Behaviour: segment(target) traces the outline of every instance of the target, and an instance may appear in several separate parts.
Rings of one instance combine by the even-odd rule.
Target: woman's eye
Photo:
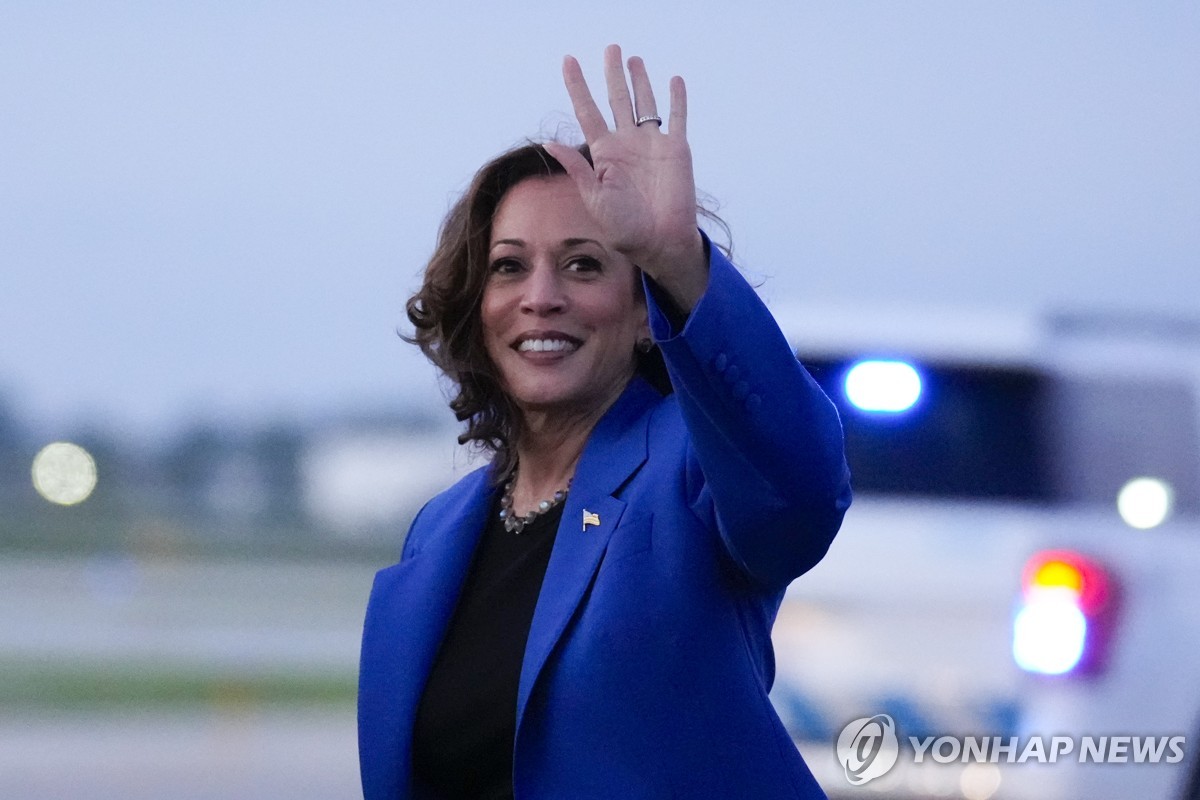
[[[571,259],[568,263],[568,269],[578,272],[591,272],[600,271],[602,266],[599,260],[589,256],[581,256]]]
[[[520,263],[512,259],[499,259],[490,264],[490,272],[501,274],[511,274],[520,270]]]

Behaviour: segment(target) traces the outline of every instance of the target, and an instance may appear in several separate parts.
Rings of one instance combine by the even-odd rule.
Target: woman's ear
[[[638,336],[636,342],[636,349],[641,353],[648,353],[652,348],[654,343],[648,323],[648,319],[645,319],[638,332]]]

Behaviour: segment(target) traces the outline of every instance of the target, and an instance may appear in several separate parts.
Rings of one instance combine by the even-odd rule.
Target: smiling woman
[[[553,414],[556,408],[571,408],[575,416],[595,417],[614,402],[634,373],[637,341],[650,342],[646,305],[635,281],[637,270],[626,256],[602,244],[600,227],[587,211],[573,182],[566,176],[525,180],[512,188],[498,207],[492,226],[491,267],[482,298],[481,316],[487,353],[499,372],[502,390],[523,409],[523,416]]]
[[[584,293],[605,303],[628,300],[646,316],[640,270],[626,257],[602,244],[602,236],[562,167],[541,144],[529,144],[505,153],[480,169],[470,187],[444,221],[436,251],[426,270],[422,288],[408,301],[408,314],[416,333],[410,338],[458,389],[450,408],[468,425],[459,442],[473,442],[493,455],[497,475],[508,474],[515,464],[516,451],[508,446],[520,438],[526,419],[512,404],[513,396],[503,385],[502,363],[513,342],[496,341],[494,349],[485,325],[495,330],[506,298],[526,303],[513,317],[528,317],[529,302],[538,303],[538,297],[518,298],[530,286],[529,273],[533,271],[534,290],[566,288],[570,274],[572,285],[593,287]],[[633,356],[627,366],[665,392],[670,386],[660,352],[652,346],[644,321],[636,344],[622,351]],[[518,344],[519,353],[579,347],[566,330],[567,337]],[[621,295],[610,290],[617,272],[623,272],[628,291]],[[538,287],[544,273],[560,277],[548,287]],[[578,151],[590,163],[590,150],[585,144]],[[624,386],[632,373],[606,387]],[[592,346],[584,357],[593,359],[600,348]],[[603,399],[593,399],[593,405],[604,407]],[[551,225],[560,237],[555,243]],[[554,264],[558,269],[545,269],[546,263]],[[548,251],[541,256],[533,248]]]
[[[421,289],[407,304],[416,343],[458,388],[450,406],[467,428],[460,438],[492,453],[492,461],[428,503],[413,522],[399,563],[377,574],[364,627],[359,690],[359,740],[365,798],[623,798],[694,797],[817,798],[823,796],[768,700],[773,674],[770,628],[787,584],[822,558],[851,499],[837,411],[799,363],[755,292],[698,229],[683,80],[672,78],[669,129],[664,131],[644,64],[612,47],[605,53],[605,71],[616,128],[610,131],[572,57],[564,63],[564,78],[588,146],[576,149],[554,142],[520,147],[485,165],[445,221]]]

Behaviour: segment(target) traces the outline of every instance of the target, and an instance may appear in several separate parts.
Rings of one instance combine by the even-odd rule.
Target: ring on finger
[[[657,126],[661,127],[662,123],[662,118],[656,114],[651,114],[647,115],[638,116],[635,122],[635,126],[639,126],[647,122],[654,122]]]

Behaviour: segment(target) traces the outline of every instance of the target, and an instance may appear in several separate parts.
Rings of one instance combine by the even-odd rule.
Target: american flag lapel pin
[[[585,509],[583,510],[582,529],[585,533],[588,526],[591,525],[600,526],[600,519],[598,514],[590,512]]]

